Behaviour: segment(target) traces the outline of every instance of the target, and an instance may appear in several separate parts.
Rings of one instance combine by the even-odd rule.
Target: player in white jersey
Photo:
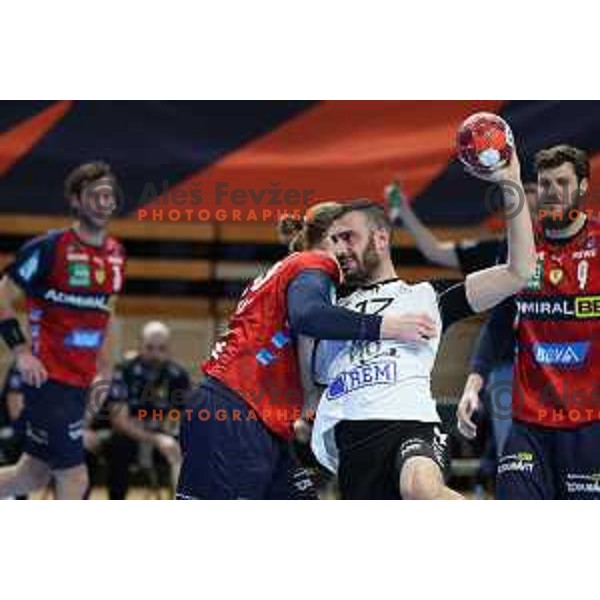
[[[322,464],[336,472],[342,497],[349,499],[379,499],[394,498],[417,499],[457,499],[462,497],[445,485],[446,441],[430,388],[430,379],[442,331],[455,321],[490,308],[521,289],[533,272],[535,260],[532,226],[522,187],[518,160],[515,156],[510,165],[486,179],[493,181],[509,181],[502,186],[507,212],[515,208],[515,202],[522,204],[507,220],[509,253],[507,262],[469,275],[464,281],[450,283],[435,281],[409,285],[398,279],[390,255],[390,222],[381,206],[368,201],[351,201],[329,230],[330,239],[345,276],[345,281],[353,290],[338,303],[359,312],[381,314],[390,310],[416,316],[411,341],[341,342],[320,342],[315,357],[315,380],[327,386],[319,404],[312,443],[316,455]],[[429,316],[428,322],[423,321],[423,313]]]

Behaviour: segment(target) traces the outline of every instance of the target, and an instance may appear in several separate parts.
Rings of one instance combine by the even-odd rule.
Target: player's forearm
[[[468,392],[472,392],[476,394],[479,394],[484,386],[485,380],[480,374],[473,372],[469,374],[465,383],[463,394]]]
[[[425,226],[410,208],[407,206],[400,212],[402,224],[412,235],[419,250],[426,258],[430,262],[443,266],[454,268],[459,268],[459,263],[454,243],[442,242],[437,239],[430,229]]]
[[[532,225],[532,221],[529,206],[526,200],[522,183],[520,178],[508,182],[503,188],[505,209],[507,213],[508,252],[507,269],[516,279],[520,285],[519,289],[525,286],[528,280],[533,276],[536,260],[535,244]]]
[[[312,302],[296,312],[290,320],[293,329],[300,334],[316,338],[335,340],[376,340],[380,339],[382,317],[375,315],[370,315],[357,313],[344,308],[324,304],[317,302]]]
[[[288,288],[288,318],[291,328],[296,334],[318,339],[345,340],[376,340],[380,339],[382,324],[382,317],[377,315],[359,313],[333,305],[331,297],[331,284],[329,279],[325,274],[314,271],[306,271],[294,279]]]
[[[113,429],[134,440],[140,442],[154,443],[155,439],[155,433],[147,429],[139,422],[134,419],[127,410],[115,408],[115,414],[111,417],[111,422]]]

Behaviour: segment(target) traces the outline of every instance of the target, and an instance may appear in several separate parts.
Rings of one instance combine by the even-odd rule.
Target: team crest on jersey
[[[560,284],[564,277],[564,272],[562,268],[554,268],[550,270],[549,275],[549,279],[552,284],[556,286]]]
[[[68,285],[74,287],[89,287],[91,284],[90,267],[88,263],[75,262],[68,265]]]
[[[96,281],[98,285],[103,285],[103,284],[106,280],[106,271],[104,267],[105,266],[102,266],[95,269],[94,274],[95,281]]]

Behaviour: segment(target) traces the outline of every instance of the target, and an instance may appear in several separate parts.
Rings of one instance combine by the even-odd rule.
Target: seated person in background
[[[106,402],[113,433],[107,451],[109,499],[125,499],[129,484],[129,466],[136,458],[150,477],[152,486],[157,487],[164,483],[158,479],[160,474],[167,473],[166,484],[171,485],[177,480],[181,457],[177,436],[179,423],[168,420],[168,413],[170,409],[183,407],[184,398],[190,387],[190,377],[183,367],[170,358],[170,330],[164,323],[154,321],[146,324],[142,330],[139,351],[134,357],[126,359],[115,366],[112,385]]]
[[[0,462],[4,464],[14,464],[18,459],[21,453],[24,433],[24,426],[23,419],[21,418],[24,406],[24,397],[22,389],[22,379],[19,372],[13,364],[9,369],[6,375],[0,396],[0,437],[2,442],[0,454],[1,458]]]

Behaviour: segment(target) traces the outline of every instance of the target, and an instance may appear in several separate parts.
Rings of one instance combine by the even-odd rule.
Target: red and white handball
[[[462,123],[457,133],[457,142],[458,156],[462,163],[480,173],[492,173],[508,164],[514,151],[514,140],[512,132],[507,122],[497,115],[492,113],[480,112],[470,116]]]

